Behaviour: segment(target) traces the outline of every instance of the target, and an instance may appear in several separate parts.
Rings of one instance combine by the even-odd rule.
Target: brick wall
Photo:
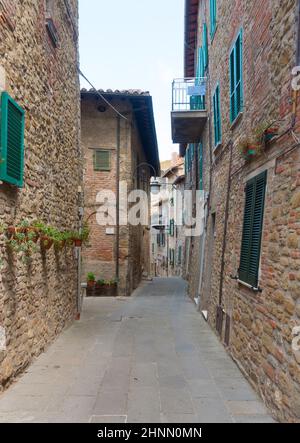
[[[25,145],[25,182],[22,190],[5,184],[0,184],[0,222],[11,225],[27,220],[39,219],[62,230],[78,229],[78,187],[81,182],[81,156],[79,142],[79,84],[77,72],[78,52],[76,35],[78,18],[77,1],[69,1],[71,16],[67,20],[64,2],[55,2],[54,16],[58,37],[58,47],[54,48],[46,31],[44,3],[33,0],[20,1],[0,0],[0,58],[1,86],[26,110]],[[6,248],[5,236],[0,235],[1,268],[0,273],[0,326],[5,327],[7,347],[6,351],[0,351],[0,389],[4,387],[38,355],[74,317],[76,309],[77,262],[71,248],[56,255],[53,248],[44,255],[39,249],[31,258],[30,263],[24,263],[21,256],[17,256]]]
[[[89,243],[83,252],[83,261],[82,278],[85,279],[87,272],[94,272],[97,279],[111,280],[116,277],[116,226],[112,226],[112,233],[107,234],[107,226],[100,226],[97,222],[95,212],[99,206],[96,201],[97,194],[103,190],[111,191],[113,200],[116,192],[116,166],[117,144],[117,115],[112,109],[108,109],[104,112],[99,112],[98,107],[105,104],[92,94],[89,98],[85,97],[82,100],[81,112],[82,120],[82,142],[85,160],[84,168],[85,198],[85,215],[91,229],[91,235]],[[148,168],[142,170],[137,166],[146,161],[145,155],[130,101],[115,98],[111,102],[120,112],[126,114],[128,121],[121,120],[120,133],[120,181],[127,184],[127,193],[138,188],[143,189],[149,194],[150,190],[149,185],[150,178]],[[138,286],[143,273],[150,274],[150,234],[146,226],[131,226],[127,224],[120,227],[119,263],[120,267],[119,295],[129,295]],[[93,154],[96,149],[107,149],[111,151],[111,171],[94,171]],[[122,209],[119,216],[122,217]]]
[[[248,2],[237,0],[232,2],[218,1],[217,30],[212,42],[208,34],[209,48],[209,79],[207,103],[212,117],[211,93],[219,81],[221,93],[222,143],[215,151],[209,140],[209,121],[203,134],[205,150],[205,190],[210,191],[209,214],[206,232],[205,265],[204,279],[201,291],[201,308],[209,310],[209,324],[216,329],[216,309],[219,304],[224,235],[225,213],[230,163],[230,146],[232,141],[232,156],[228,217],[228,225],[225,235],[226,243],[222,298],[222,308],[231,319],[231,329],[228,350],[248,377],[276,417],[282,421],[300,422],[300,378],[299,355],[292,350],[293,326],[300,326],[299,305],[299,246],[300,242],[299,215],[300,176],[299,151],[291,132],[268,145],[262,155],[246,163],[238,149],[238,144],[243,136],[252,134],[259,123],[268,120],[279,120],[280,132],[288,130],[292,121],[291,69],[296,63],[297,1],[265,1],[263,7],[259,0]],[[231,279],[239,268],[246,181],[266,169],[268,173],[259,283],[262,293],[256,293]],[[231,127],[229,115],[229,54],[235,37],[243,27],[243,47],[244,105],[243,113],[235,124]],[[199,258],[193,256],[189,276],[190,295],[194,297],[199,279]],[[209,1],[203,1],[205,20],[209,25]],[[294,131],[298,133],[299,123],[299,105]],[[224,323],[220,340],[225,340]],[[195,249],[199,240],[193,239]]]

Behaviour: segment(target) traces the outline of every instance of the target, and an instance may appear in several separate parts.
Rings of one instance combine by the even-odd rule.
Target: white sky
[[[172,144],[170,115],[171,109],[171,86],[173,78],[183,77],[183,37],[184,15],[184,0],[80,0],[80,64],[83,72],[98,89],[141,89],[150,92],[153,98],[156,126],[161,160],[170,159],[172,151],[178,151],[178,146]],[[83,80],[82,87],[88,87]]]

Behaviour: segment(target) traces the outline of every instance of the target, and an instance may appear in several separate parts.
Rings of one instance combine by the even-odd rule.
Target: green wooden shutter
[[[108,150],[95,150],[94,155],[94,170],[97,171],[110,171],[111,167],[111,152]]]
[[[243,34],[241,30],[233,47],[230,54],[230,118],[232,123],[241,111],[242,111],[244,98],[243,95],[243,40],[242,36]]]
[[[221,119],[220,98],[220,89],[219,85],[217,85],[213,98],[213,103],[214,123],[214,143],[216,147],[221,141]]]
[[[174,219],[171,219],[170,222],[170,229],[169,227],[170,231],[170,236],[173,237],[174,237],[175,229],[174,230],[175,226],[175,222]]]
[[[217,5],[216,0],[210,0],[210,31],[211,39],[213,39],[216,30],[217,12]]]
[[[21,187],[23,186],[24,176],[24,139],[25,117],[25,111],[10,97],[8,93],[3,92],[1,96],[1,112],[0,117],[1,121],[0,126],[0,179],[11,184]]]
[[[203,55],[203,63],[204,71],[207,69],[208,65],[208,47],[207,30],[207,26],[205,22],[203,25],[202,37]]]
[[[205,74],[204,57],[204,52],[203,47],[199,47],[198,50],[198,58],[196,74],[196,78],[195,85],[198,86],[202,83]],[[190,109],[193,110],[201,110],[205,109],[205,96],[191,96],[190,99]]]
[[[265,193],[267,176],[267,172],[264,172],[251,180],[247,183],[245,191],[245,205],[242,243],[239,273],[239,279],[255,287],[258,285],[258,277],[260,257],[261,244],[263,220],[265,197]]]

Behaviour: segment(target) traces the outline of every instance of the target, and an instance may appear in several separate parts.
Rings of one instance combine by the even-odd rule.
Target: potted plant
[[[26,262],[27,262],[30,257],[37,249],[35,242],[28,237],[25,232],[16,232],[14,236],[7,240],[7,244],[10,249],[18,254],[22,252],[24,254],[22,260]]]
[[[112,279],[112,280],[105,281],[103,289],[103,295],[108,297],[112,297],[117,295],[117,281],[116,279]]]
[[[28,230],[30,226],[29,222],[27,220],[23,220],[22,222],[17,225],[17,232],[23,233],[27,233]]]
[[[61,251],[64,247],[66,243],[65,237],[65,233],[63,233],[58,231],[54,233],[53,232],[53,237],[54,247],[56,251]]]
[[[266,129],[264,132],[265,141],[267,142],[271,140],[276,136],[279,134],[279,127],[277,126],[271,126],[267,128]]]
[[[81,232],[73,232],[73,234],[72,235],[75,247],[81,247],[84,242],[85,244],[88,240],[90,231],[88,226],[87,223],[84,223],[83,228],[82,226]]]
[[[95,283],[96,279],[95,274],[91,272],[90,271],[87,275],[87,296],[94,296]]]
[[[7,230],[7,226],[3,223],[1,221],[0,226],[0,234],[2,234]]]
[[[257,126],[254,132],[257,142],[261,144],[266,143],[279,134],[279,127],[273,122],[266,121]]]
[[[14,235],[16,232],[16,228],[13,226],[8,226],[7,231],[9,237],[15,236]]]
[[[103,295],[103,290],[105,283],[106,282],[102,279],[101,279],[97,280],[97,281],[95,285],[95,296],[99,296]]]
[[[241,139],[238,146],[240,152],[245,159],[250,159],[260,154],[261,152],[261,146],[256,140],[252,140],[248,138],[244,137],[246,138]]]
[[[52,239],[46,235],[42,235],[41,234],[40,239],[41,248],[46,251],[51,249],[51,248],[53,244],[53,239]]]

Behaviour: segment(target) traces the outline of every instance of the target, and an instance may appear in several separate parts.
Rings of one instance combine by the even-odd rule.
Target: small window
[[[110,171],[111,169],[111,151],[107,150],[95,150],[94,155],[94,170],[97,171]]]
[[[3,92],[1,96],[0,132],[0,180],[21,187],[23,186],[24,164],[24,138],[25,116],[25,111],[10,97],[8,93]]]
[[[241,255],[239,273],[239,279],[244,282],[256,288],[258,285],[258,278],[260,258],[261,241],[262,235],[263,220],[265,197],[266,182],[267,178],[267,173],[265,172],[247,182],[245,190],[245,204],[242,242],[241,251]]]
[[[171,237],[174,237],[175,233],[175,223],[174,219],[171,219],[170,221],[169,232]]]
[[[231,51],[230,56],[230,118],[232,124],[243,109],[243,47],[242,30],[241,30]]]
[[[45,3],[45,24],[48,35],[51,42],[54,48],[57,48],[59,42],[57,29],[54,22],[53,18],[54,16],[54,0],[46,0]]]
[[[220,97],[220,88],[218,84],[215,91],[215,92],[213,96],[213,104],[214,124],[214,145],[217,146],[220,142],[221,144],[221,118]]]

